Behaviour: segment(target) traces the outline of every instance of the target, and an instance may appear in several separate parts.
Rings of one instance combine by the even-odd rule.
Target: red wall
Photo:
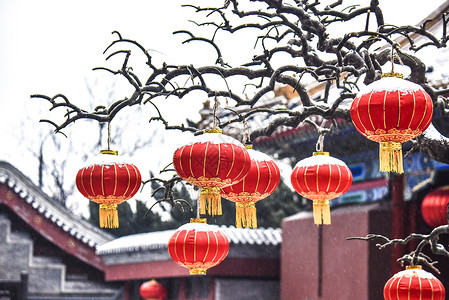
[[[383,286],[390,276],[391,262],[390,249],[378,250],[375,242],[355,241],[347,241],[346,237],[365,236],[369,233],[376,233],[389,236],[391,224],[391,216],[388,207],[374,205],[343,207],[331,211],[332,224],[322,226],[322,247],[319,242],[320,228],[313,224],[312,212],[301,213],[285,219],[282,226],[283,232],[283,242],[281,252],[281,300],[304,299],[326,299],[333,300],[340,299],[375,300],[382,299]]]

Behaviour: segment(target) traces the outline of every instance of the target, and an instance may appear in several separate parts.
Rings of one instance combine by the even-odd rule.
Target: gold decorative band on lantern
[[[190,221],[190,223],[198,223],[205,224],[207,223],[207,219],[205,218],[191,218]]]
[[[117,208],[117,204],[103,203],[104,204],[100,204],[99,213],[99,219],[100,227],[103,228],[118,228],[119,226],[118,213]]]
[[[390,141],[380,143],[379,156],[380,172],[395,172],[400,174],[404,172],[403,169],[402,146],[400,142]]]
[[[409,265],[411,266],[406,266],[406,270],[410,270],[414,269],[421,270],[422,268],[422,266],[420,265]]]
[[[401,79],[403,79],[403,74],[401,73],[394,72],[390,72],[388,73],[383,73],[381,77],[383,78],[386,77],[393,77]]]
[[[204,133],[217,133],[222,134],[223,132],[223,130],[218,128],[209,128],[211,129],[206,129],[205,128]]]
[[[190,275],[206,275],[206,269],[190,269]]]
[[[114,150],[101,150],[100,153],[103,154],[114,155],[118,155],[118,151]]]
[[[329,156],[329,152],[314,152],[313,155],[314,156],[322,155]]]
[[[254,149],[253,148],[253,145],[251,144],[245,144],[245,149],[250,150]]]

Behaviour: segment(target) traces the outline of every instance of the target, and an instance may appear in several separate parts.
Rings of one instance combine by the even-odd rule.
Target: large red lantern
[[[167,291],[165,287],[160,283],[153,279],[153,280],[142,283],[140,287],[140,296],[146,300],[162,300],[166,299],[167,295]]]
[[[430,192],[425,196],[422,202],[421,207],[422,216],[424,220],[428,225],[432,227],[436,227],[448,224],[447,215],[447,206],[449,202],[449,186],[444,186]]]
[[[392,172],[403,173],[402,152],[402,146],[401,144],[419,135],[430,125],[433,113],[433,105],[432,100],[428,93],[420,86],[409,81],[401,79],[403,75],[396,73],[386,73],[383,78],[369,85],[358,94],[352,103],[350,111],[352,120],[356,128],[363,136],[380,144],[379,160],[380,164],[380,171],[385,172]]]
[[[229,251],[229,241],[225,234],[218,229],[207,224],[205,218],[198,218],[196,219],[191,219],[191,222],[182,226],[173,234],[168,243],[168,251],[172,259],[179,265],[189,269],[191,275],[206,275],[206,270],[219,264],[225,259]]]
[[[291,182],[294,189],[304,197],[313,201],[313,207],[314,223],[318,225],[331,223],[329,200],[333,199],[342,195],[349,189],[352,183],[352,174],[350,170],[344,162],[336,158],[329,156],[329,152],[315,152],[313,156],[302,160],[297,163],[291,175]]]
[[[274,161],[268,156],[263,153],[252,149],[251,145],[246,146],[251,159],[251,165],[247,175],[242,180],[235,184],[222,188],[222,196],[227,199],[236,203],[236,227],[240,228],[243,227],[257,228],[257,220],[255,203],[267,197],[275,191],[280,181],[280,172],[278,167]]]
[[[204,215],[207,211],[210,215],[221,215],[222,213],[220,192],[222,187],[234,184],[243,179],[248,173],[250,166],[250,158],[247,151],[241,143],[231,137],[222,134],[221,129],[209,129],[203,134],[194,138],[193,142],[177,149],[174,154],[173,161],[174,167],[178,175],[184,180],[194,185],[201,187],[200,202],[200,213]]]
[[[102,150],[101,153],[104,161],[90,165],[79,170],[76,177],[76,185],[81,194],[90,200],[99,204],[99,215],[100,227],[113,228],[119,227],[117,205],[133,197],[138,191],[141,184],[141,175],[137,167],[132,164],[121,163],[113,162],[118,151],[108,150]]]
[[[419,264],[414,266],[409,266],[403,271],[399,272],[389,279],[385,285],[383,294],[385,300],[445,300],[445,289],[441,282],[432,274],[426,271],[425,272]]]

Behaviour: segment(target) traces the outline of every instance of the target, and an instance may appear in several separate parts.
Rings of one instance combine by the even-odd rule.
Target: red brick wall
[[[369,300],[375,300],[382,299],[383,286],[390,276],[391,262],[391,253],[389,249],[379,250],[374,246],[376,242],[352,241],[347,241],[346,237],[357,236],[364,236],[369,233],[377,233],[389,236],[391,224],[391,217],[388,207],[383,207],[376,204],[371,205],[343,207],[331,211],[332,224],[322,226],[322,239],[321,272],[319,272],[320,266],[320,257],[319,228],[313,224],[313,218],[311,212],[301,213],[285,219],[282,226],[283,232],[283,242],[281,252],[281,300],[288,300],[324,299],[333,300],[344,300],[348,299]]]

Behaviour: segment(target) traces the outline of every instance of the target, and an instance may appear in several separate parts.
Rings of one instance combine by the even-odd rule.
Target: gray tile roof
[[[114,236],[87,222],[76,217],[69,211],[60,205],[54,202],[17,169],[8,163],[0,160],[0,184],[5,184],[15,191],[15,193],[44,217],[52,222],[78,240],[87,245],[93,248],[113,240]]]
[[[174,228],[173,230],[169,230],[145,233],[126,236],[117,239],[97,247],[97,254],[102,255],[136,252],[157,249],[166,249],[170,238],[176,230]],[[253,245],[276,246],[280,245],[282,241],[281,230],[280,228],[258,228],[254,229],[244,228],[236,228],[233,226],[228,227],[224,226],[211,225],[219,228],[229,239],[231,245]]]

